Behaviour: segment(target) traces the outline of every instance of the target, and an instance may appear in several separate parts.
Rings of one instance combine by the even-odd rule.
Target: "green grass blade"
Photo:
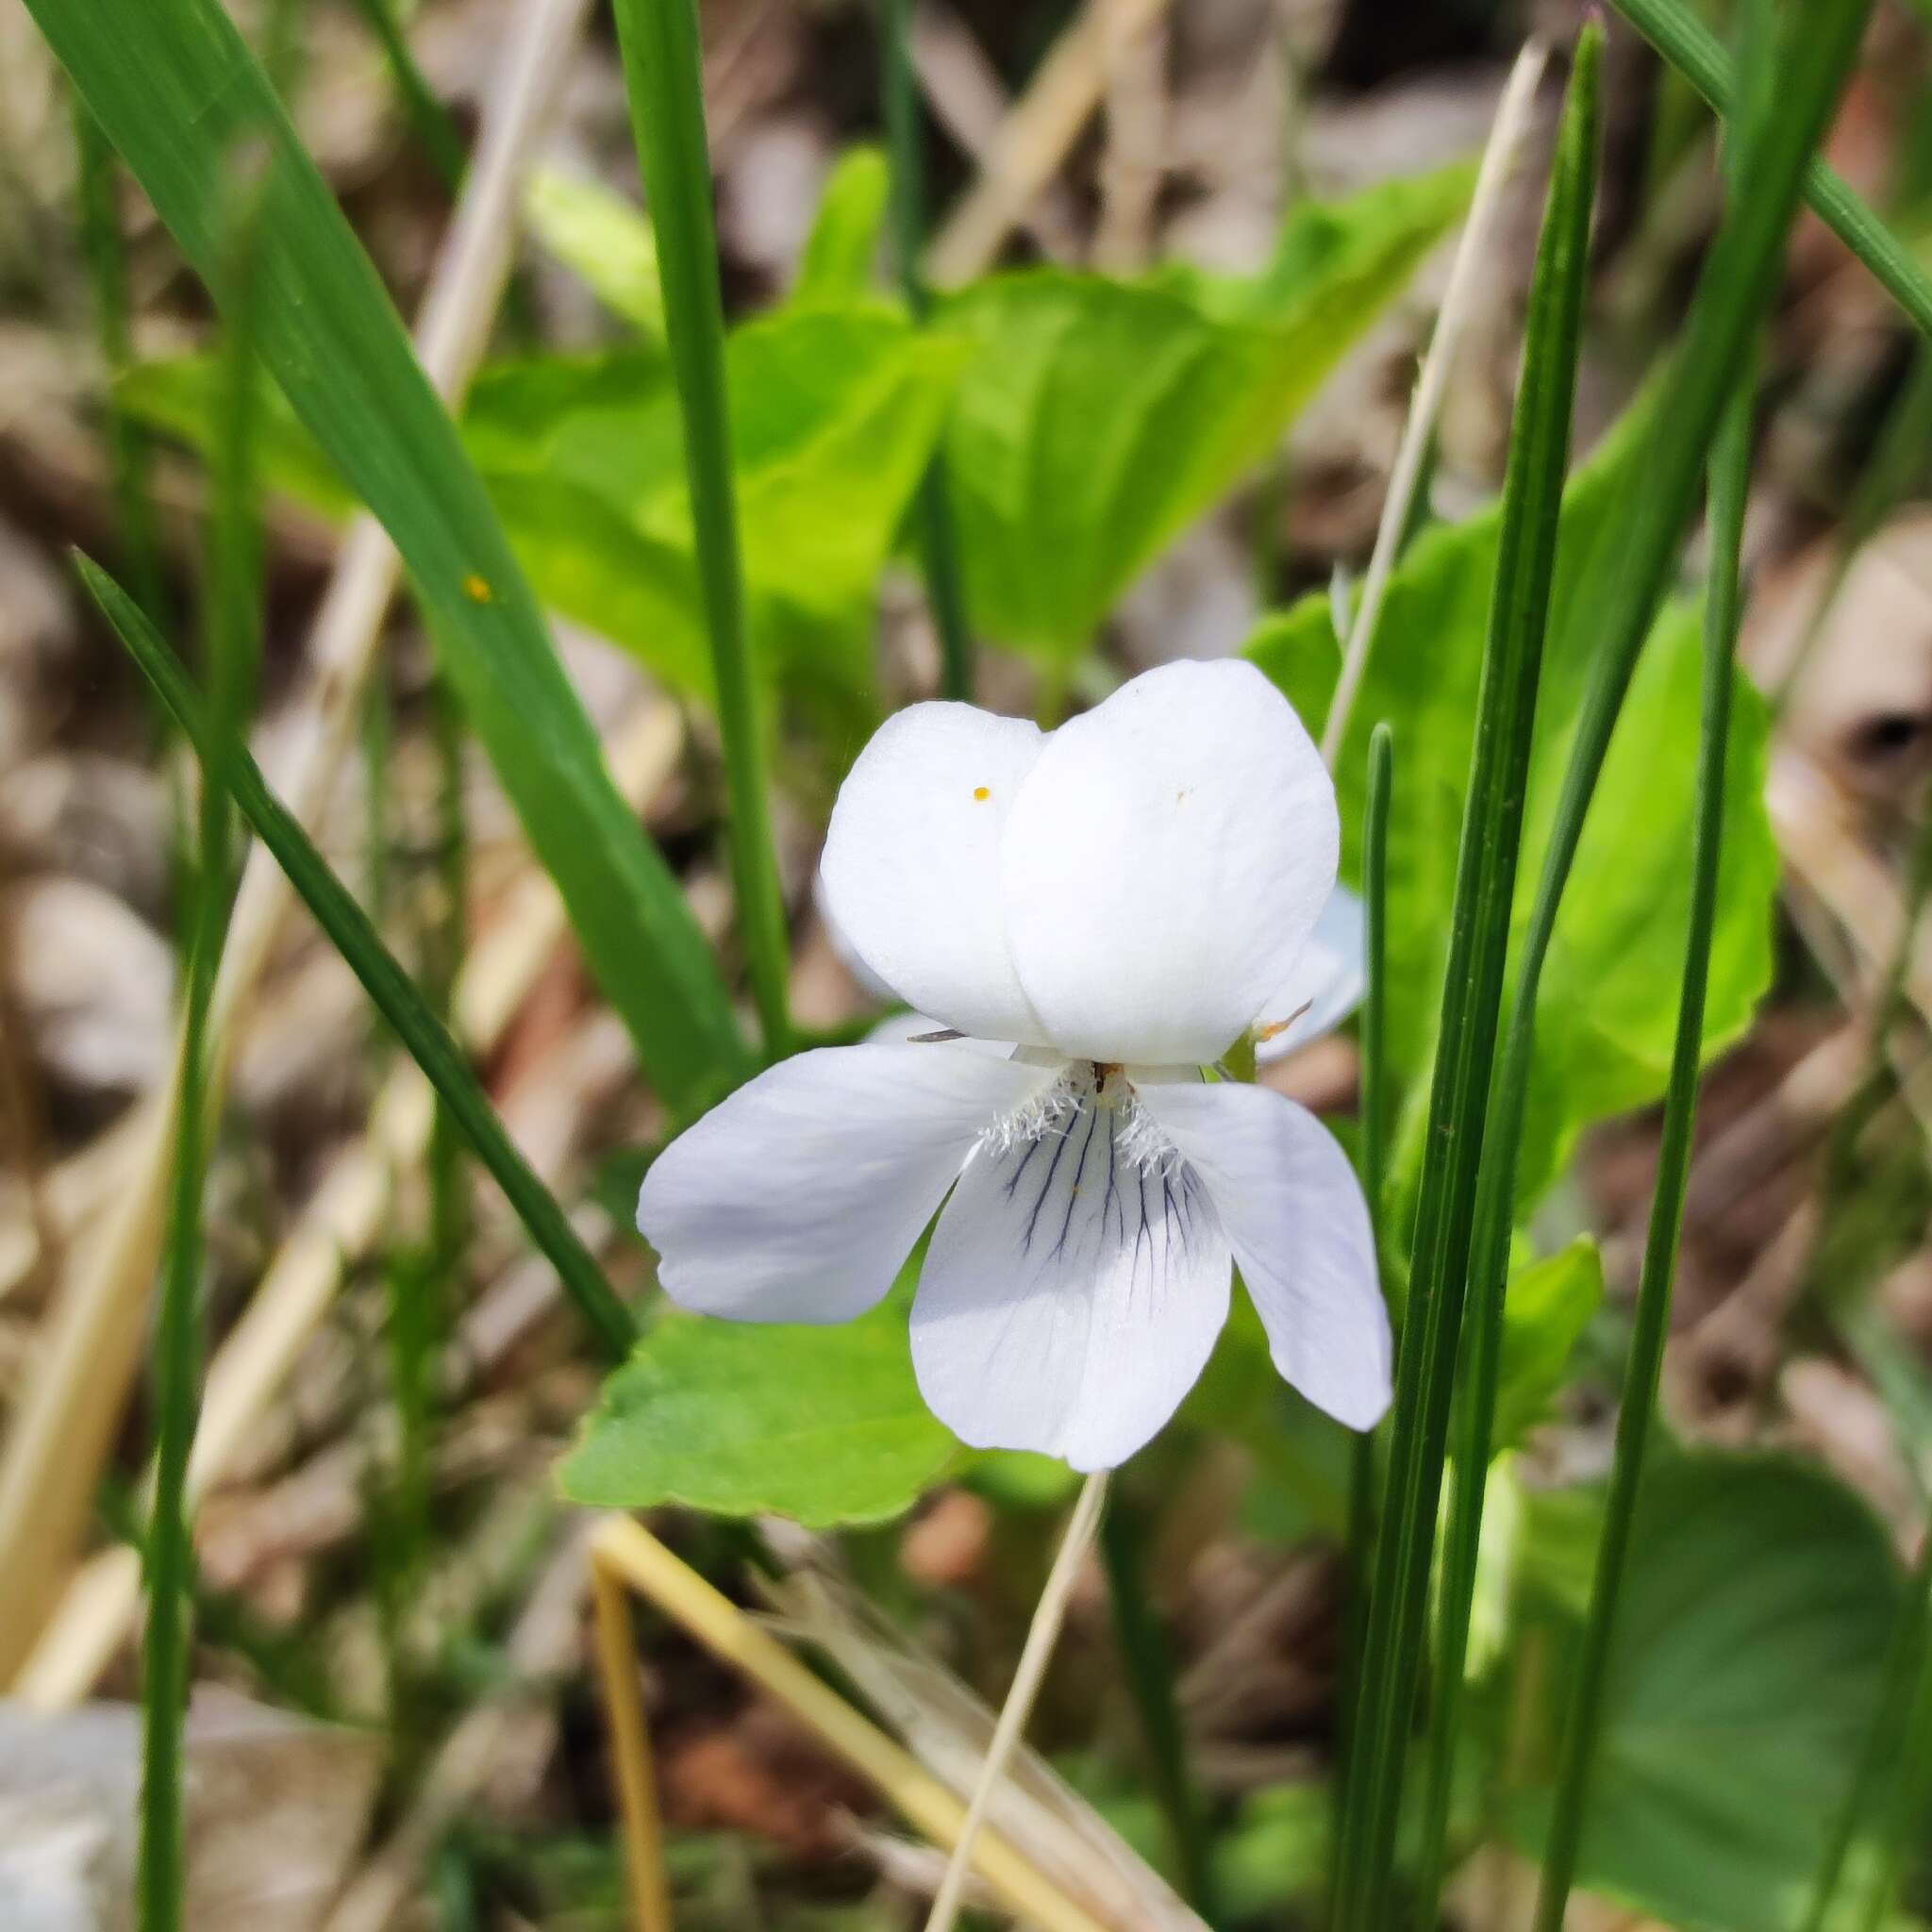
[[[1341,1923],[1352,1932],[1380,1932],[1391,1924],[1396,1835],[1411,1721],[1421,1674],[1427,1590],[1468,1274],[1468,1250],[1491,1084],[1569,437],[1590,208],[1594,193],[1601,30],[1590,26],[1577,46],[1532,295],[1524,384],[1512,428],[1500,544],[1457,875],[1414,1249],[1416,1261],[1403,1320],[1390,1463],[1363,1664],[1364,1707],[1352,1754],[1341,1877]]]
[[[924,158],[924,130],[910,48],[911,0],[881,0],[883,108],[891,155],[891,187],[890,207],[894,267],[909,310],[916,320],[924,320],[932,305],[922,269],[926,239],[926,201]],[[943,696],[970,702],[974,691],[973,654],[956,523],[942,454],[936,456],[923,482],[917,507],[919,539],[931,608],[941,649]]]
[[[1892,296],[1920,330],[1932,335],[1932,283],[1909,249],[1826,161],[1812,158],[1804,170],[1803,190],[1806,200]],[[1685,0],[1611,0],[1616,8],[1698,92],[1719,116],[1730,115],[1735,77],[1721,43]]]
[[[1530,299],[1505,502],[1505,532],[1498,568],[1498,604],[1511,570],[1511,511],[1526,525],[1517,552],[1527,579],[1518,608],[1541,628],[1545,617],[1553,576],[1579,357],[1598,161],[1598,74],[1601,36],[1591,31],[1579,45],[1549,194]],[[1463,1671],[1474,1588],[1490,1430],[1484,1427],[1479,1457],[1473,1461],[1466,1439],[1458,1450],[1443,1563],[1415,1924],[1433,1928],[1439,1916],[1455,1765],[1462,1707]],[[1461,1407],[1494,1414],[1496,1351],[1477,1359],[1485,1324],[1477,1321],[1469,1346],[1472,1371]],[[1453,1378],[1457,1338],[1442,1336],[1442,1375]],[[1489,1377],[1487,1403],[1473,1392],[1482,1372]],[[1458,1257],[1465,1293],[1469,1277],[1467,1255]]]
[[[439,655],[541,862],[558,884],[592,973],[635,1038],[644,1069],[675,1111],[691,1112],[749,1070],[750,1058],[710,950],[670,872],[609,779],[597,739],[554,653],[538,607],[455,428],[422,371],[377,275],[290,125],[270,84],[217,0],[149,0],[132,8],[109,0],[30,0],[35,21],[190,260],[210,281],[219,277],[218,158],[243,128],[266,148],[258,352],[306,425],[394,539],[429,621]]]
[[[238,748],[225,775],[236,805],[275,858],[443,1102],[475,1155],[494,1178],[538,1248],[549,1258],[595,1336],[614,1358],[625,1354],[636,1338],[635,1324],[555,1199],[520,1156],[460,1050],[298,824],[274,797],[253,758]],[[75,559],[83,583],[206,764],[215,750],[210,726],[181,666],[129,597],[106,573],[82,555]]]
[[[1706,617],[1706,653],[1690,924],[1670,1084],[1666,1099],[1657,1183],[1641,1274],[1609,1488],[1583,1642],[1567,1714],[1536,1920],[1541,1932],[1560,1932],[1574,1875],[1622,1585],[1666,1341],[1698,1097],[1704,1015],[1724,826],[1724,783],[1740,609],[1740,559],[1749,483],[1755,396],[1748,357],[1710,460],[1711,572]]]
[[[1364,869],[1366,987],[1360,1028],[1360,1170],[1379,1257],[1387,1255],[1386,1189],[1389,1143],[1390,1091],[1387,1042],[1388,830],[1393,776],[1393,734],[1387,722],[1379,722],[1371,732],[1364,837]],[[1375,1536],[1374,1503],[1377,1431],[1357,1432],[1351,1444],[1343,1624],[1343,1652],[1335,1784],[1335,1843],[1340,1853],[1347,1819],[1345,1800],[1357,1733],[1367,1696],[1363,1670]],[[1339,1887],[1331,1887],[1328,1904],[1330,1926],[1340,1901]]]
[[[635,137],[658,245],[668,347],[678,395],[701,589],[710,643],[731,809],[733,861],[741,932],[767,1049],[781,1054],[787,1039],[788,937],[771,827],[758,690],[749,637],[724,364],[724,327],[695,0],[617,0],[614,8]]]
[[[452,116],[428,84],[413,56],[397,17],[393,0],[355,0],[356,8],[382,49],[405,115],[413,135],[445,187],[454,194],[460,183],[466,164],[464,144]]]
[[[213,467],[206,629],[211,743],[199,798],[182,1015],[182,1078],[153,1354],[157,1431],[155,1500],[146,1547],[148,1614],[142,1655],[143,1750],[137,1899],[142,1932],[173,1932],[183,1924],[185,1860],[182,1737],[192,1670],[194,1564],[186,1497],[188,1462],[199,1416],[204,1353],[199,1305],[203,1268],[202,1203],[217,1101],[208,1078],[207,1028],[235,878],[227,769],[251,702],[258,652],[261,545],[254,480],[256,268],[259,193],[237,174],[227,192],[231,206],[224,277],[229,321]]]

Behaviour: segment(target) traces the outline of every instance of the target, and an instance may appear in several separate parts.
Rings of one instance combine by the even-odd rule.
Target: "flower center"
[[[1047,1141],[1103,1129],[1110,1144],[1110,1162],[1154,1177],[1172,1176],[1181,1167],[1181,1156],[1142,1104],[1121,1064],[1083,1059],[1068,1062],[1053,1082],[1013,1112],[998,1121],[982,1135],[980,1146],[994,1158]]]

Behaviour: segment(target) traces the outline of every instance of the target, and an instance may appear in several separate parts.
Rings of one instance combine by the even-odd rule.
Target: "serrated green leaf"
[[[1902,1592],[1901,1576],[1884,1531],[1864,1504],[1827,1474],[1777,1458],[1697,1455],[1658,1464],[1643,1487],[1607,1688],[1604,1719],[1577,1874],[1579,1884],[1687,1932],[1788,1932],[1806,1904],[1835,1794],[1845,1789],[1877,1694],[1882,1656]],[[1538,1783],[1511,1800],[1510,1835],[1533,1857],[1541,1847],[1548,1790]],[[1516,1761],[1546,1764],[1561,1706],[1539,1701],[1543,1736]],[[1549,1502],[1533,1497],[1526,1574],[1538,1574]],[[1569,1496],[1557,1497],[1560,1550],[1582,1546]]]
[[[843,153],[827,180],[801,257],[791,301],[798,306],[862,300],[874,287],[891,187],[890,167],[883,150],[867,144]]]
[[[1525,1204],[1541,1194],[1586,1124],[1654,1101],[1667,1082],[1674,1013],[1656,993],[1680,973],[1689,910],[1690,834],[1699,719],[1699,640],[1695,607],[1681,602],[1667,610],[1639,665],[1577,857],[1543,984],[1518,1190]],[[1434,990],[1440,986],[1499,518],[1493,508],[1459,525],[1425,531],[1391,578],[1373,655],[1336,767],[1343,821],[1342,877],[1359,880],[1368,736],[1377,719],[1392,722],[1403,765],[1389,824],[1389,978],[1407,995],[1390,1001],[1387,1045],[1392,1077],[1415,1089],[1433,1054]],[[1584,691],[1599,583],[1617,559],[1619,494],[1643,458],[1648,411],[1638,408],[1572,477],[1566,491],[1515,913],[1518,933],[1525,923]],[[1711,1057],[1740,1036],[1770,982],[1777,855],[1762,797],[1769,719],[1760,697],[1740,676],[1727,766],[1730,791],[1704,1046]],[[1262,625],[1246,650],[1311,720],[1324,716],[1340,665],[1330,601],[1317,593]]]
[[[561,1490],[575,1502],[600,1507],[641,1508],[674,1502],[732,1517],[778,1513],[815,1528],[886,1520],[903,1513],[962,1458],[961,1445],[924,1406],[913,1376],[907,1325],[909,1278],[881,1307],[850,1323],[827,1326],[751,1325],[673,1311],[666,1314],[609,1381],[559,1472]]]
[[[1602,1258],[1593,1240],[1583,1236],[1555,1254],[1530,1263],[1512,1274],[1507,1289],[1500,1352],[1492,1455],[1512,1450],[1546,1413],[1549,1404],[1563,1385],[1574,1348],[1603,1298]]]
[[[631,201],[596,182],[554,167],[538,167],[532,174],[525,191],[525,216],[536,239],[563,264],[578,274],[606,307],[656,342],[664,338],[664,308],[656,239],[647,215]]]
[[[1467,204],[1466,170],[1377,190],[1291,224],[1278,261],[1260,276],[1237,283],[1176,270],[1141,285],[1045,268],[992,276],[941,303],[941,323],[970,337],[978,349],[962,380],[945,447],[974,627],[1063,669],[1090,645],[1106,613],[1163,546],[1222,496],[1260,459]]]
[[[82,95],[203,279],[219,285],[226,168],[235,143],[245,141],[261,157],[259,245],[256,265],[258,352],[305,426],[395,541],[447,673],[537,854],[558,885],[593,974],[632,1033],[644,1067],[675,1108],[690,1108],[747,1071],[749,1056],[710,949],[666,865],[610,781],[596,736],[556,657],[538,606],[482,484],[425,374],[374,268],[289,122],[271,84],[218,0],[153,0],[130,9],[105,0],[35,0],[29,10]]]

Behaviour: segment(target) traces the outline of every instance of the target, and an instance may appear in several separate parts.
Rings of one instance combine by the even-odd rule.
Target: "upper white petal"
[[[950,702],[910,706],[888,719],[855,762],[835,804],[822,860],[825,909],[832,924],[874,974],[910,1006],[978,1038],[1038,1042],[1043,1038],[1015,974],[1008,944],[998,881],[1003,827],[1045,740],[1036,725]]]
[[[1312,1403],[1353,1428],[1372,1427],[1391,1400],[1392,1350],[1389,1318],[1378,1280],[1369,1215],[1355,1172],[1336,1141],[1311,1113],[1268,1089],[1238,1083],[1142,1083],[1140,1098],[1208,1186],[1266,1332],[1276,1370]]]
[[[1257,1042],[1257,1055],[1263,1061],[1277,1058],[1331,1032],[1356,1009],[1366,992],[1366,909],[1361,898],[1339,883],[1322,908],[1314,929],[1283,981],[1261,1009],[1258,1019],[1262,1025],[1291,1022],[1282,1031]]]
[[[912,1355],[922,1392],[936,1414],[971,1445],[1044,1451],[1084,1470],[1116,1466],[1139,1449],[1169,1420],[1208,1359],[1227,1313],[1232,1275],[1228,1246],[1211,1202],[1196,1178],[1177,1164],[1167,1175],[1135,1169],[1117,1144],[1115,1113],[1090,1106],[1041,1140],[975,1153],[942,1213],[925,1258],[912,1313]]]
[[[755,1320],[825,1324],[852,1318],[882,1298],[981,1133],[1053,1079],[1050,1069],[931,1046],[860,1045],[811,1051],[779,1063],[725,1099],[664,1150],[646,1172],[639,1201],[638,1226],[660,1255],[659,1279],[674,1301],[701,1312]]]
[[[1178,1064],[1214,1059],[1253,1023],[1277,984],[1283,961],[1298,953],[1335,881],[1340,829],[1333,785],[1294,709],[1259,670],[1241,660],[1173,663],[1144,674],[1053,734],[1022,785],[1004,829],[1000,872],[1007,938],[1020,981],[1053,1046],[1072,1057]]]

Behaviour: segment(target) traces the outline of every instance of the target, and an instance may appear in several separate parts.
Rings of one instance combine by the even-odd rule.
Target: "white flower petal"
[[[1337,1141],[1311,1113],[1268,1089],[1239,1083],[1147,1083],[1139,1086],[1140,1099],[1199,1175],[1212,1197],[1248,1289],[1270,1338],[1272,1358],[1280,1374],[1315,1405],[1354,1429],[1372,1427],[1388,1407],[1391,1392],[1391,1331],[1378,1279],[1368,1211],[1353,1169]]]
[[[1090,1100],[1039,1141],[975,1153],[941,1215],[924,1262],[910,1321],[913,1360],[922,1392],[936,1414],[971,1445],[1044,1451],[1084,1470],[1116,1466],[1141,1448],[1168,1421],[1203,1369],[1227,1314],[1231,1276],[1229,1248],[1207,1191],[1178,1161],[1166,1175],[1135,1168],[1117,1142],[1118,1112]]]
[[[882,1298],[979,1136],[1053,1079],[1050,1070],[935,1047],[862,1045],[811,1051],[782,1062],[734,1093],[667,1147],[647,1170],[639,1200],[638,1226],[660,1255],[660,1280],[670,1297],[685,1307],[731,1318],[818,1324],[849,1320]]]
[[[1172,663],[1142,675],[1054,734],[1022,786],[1005,829],[1000,872],[1008,940],[1024,991],[1058,1051],[1099,1060],[1178,1063],[1213,1060],[1257,1018],[1287,960],[1306,941],[1335,881],[1340,830],[1333,786],[1301,721],[1273,684],[1250,663],[1232,660]]]
[[[1037,726],[958,704],[927,702],[890,717],[860,755],[838,794],[822,859],[824,903],[831,923],[873,972],[913,1008],[941,1016],[943,1024],[980,1038],[1038,1042],[1044,1037],[1021,988],[1008,952],[998,885],[1003,826],[1044,741]]]
[[[1264,1063],[1307,1044],[1333,1030],[1356,1009],[1366,992],[1366,908],[1361,898],[1339,884],[1324,906],[1313,931],[1280,987],[1264,1005],[1258,1020],[1263,1026],[1289,1022],[1282,1031],[1257,1042],[1257,1058]]]

